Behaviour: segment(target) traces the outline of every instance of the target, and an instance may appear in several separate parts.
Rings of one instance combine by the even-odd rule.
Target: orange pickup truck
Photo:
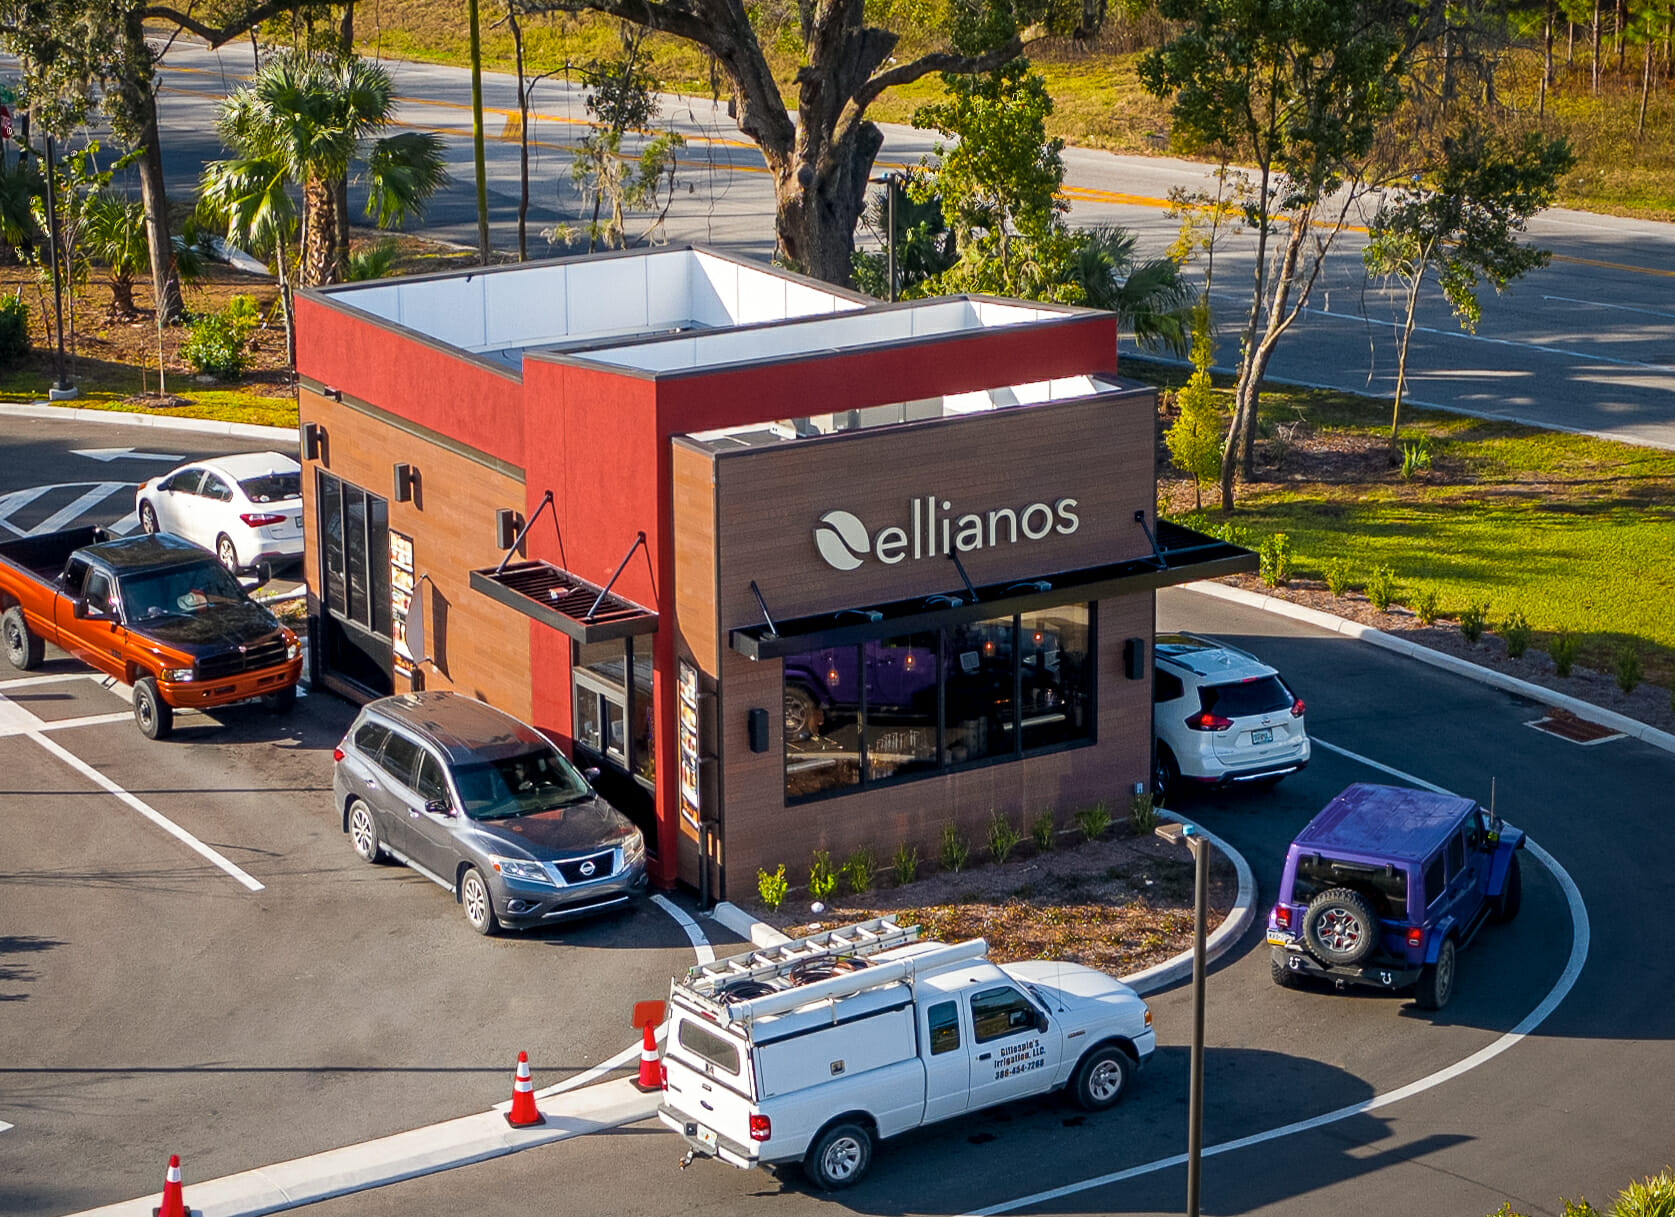
[[[99,670],[133,686],[134,721],[147,738],[162,739],[172,731],[175,708],[207,708],[260,697],[271,711],[282,714],[294,704],[303,661],[297,636],[250,596],[208,551],[169,534],[145,535],[109,540],[100,528],[82,528],[0,543],[0,641],[11,666],[26,671],[41,664],[49,641]]]

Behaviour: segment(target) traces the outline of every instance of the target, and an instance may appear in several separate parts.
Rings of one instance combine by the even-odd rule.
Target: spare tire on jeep
[[[1349,888],[1339,887],[1323,891],[1310,902],[1302,920],[1304,938],[1310,952],[1327,965],[1352,965],[1367,957],[1376,947],[1378,940],[1378,921],[1371,901],[1361,893]]]

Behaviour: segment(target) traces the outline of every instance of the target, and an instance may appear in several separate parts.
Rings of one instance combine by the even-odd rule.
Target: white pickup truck
[[[918,930],[885,918],[841,928],[694,969],[672,984],[665,1029],[664,1098],[658,1116],[688,1142],[683,1167],[702,1154],[742,1168],[801,1160],[812,1183],[827,1190],[855,1184],[868,1169],[878,1140],[982,1108],[1065,1087],[1086,1110],[1102,1110],[1116,1103],[1155,1046],[1151,1012],[1141,998],[1115,978],[1083,966],[1042,960],[998,966],[989,962],[982,939],[951,945],[918,941]]]

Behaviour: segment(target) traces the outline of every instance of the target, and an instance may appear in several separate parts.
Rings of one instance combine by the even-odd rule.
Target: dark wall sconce
[[[500,509],[496,511],[497,548],[504,552],[512,549],[524,524],[524,518],[520,513],[512,509]]]
[[[317,423],[306,423],[301,426],[302,452],[305,460],[314,461],[321,460],[326,449],[327,437],[325,428]]]
[[[748,711],[748,735],[750,751],[754,753],[765,753],[769,751],[770,744],[769,735],[769,719],[768,710],[761,708],[753,708]]]
[[[1129,638],[1124,643],[1124,669],[1126,677],[1131,680],[1143,680],[1146,673],[1146,641],[1141,638]]]
[[[409,502],[414,500],[420,488],[420,472],[416,466],[406,463],[396,463],[393,467],[394,478],[393,497],[397,502]]]

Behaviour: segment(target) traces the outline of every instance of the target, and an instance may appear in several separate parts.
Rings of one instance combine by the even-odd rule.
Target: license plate
[[[705,1149],[714,1150],[717,1146],[717,1135],[715,1131],[699,1125],[696,1129],[695,1138]]]
[[[1254,744],[1265,744],[1272,743],[1273,733],[1271,728],[1254,729],[1251,734],[1251,742]]]
[[[1269,945],[1278,946],[1287,946],[1290,940],[1286,936],[1270,934],[1266,940]]]

